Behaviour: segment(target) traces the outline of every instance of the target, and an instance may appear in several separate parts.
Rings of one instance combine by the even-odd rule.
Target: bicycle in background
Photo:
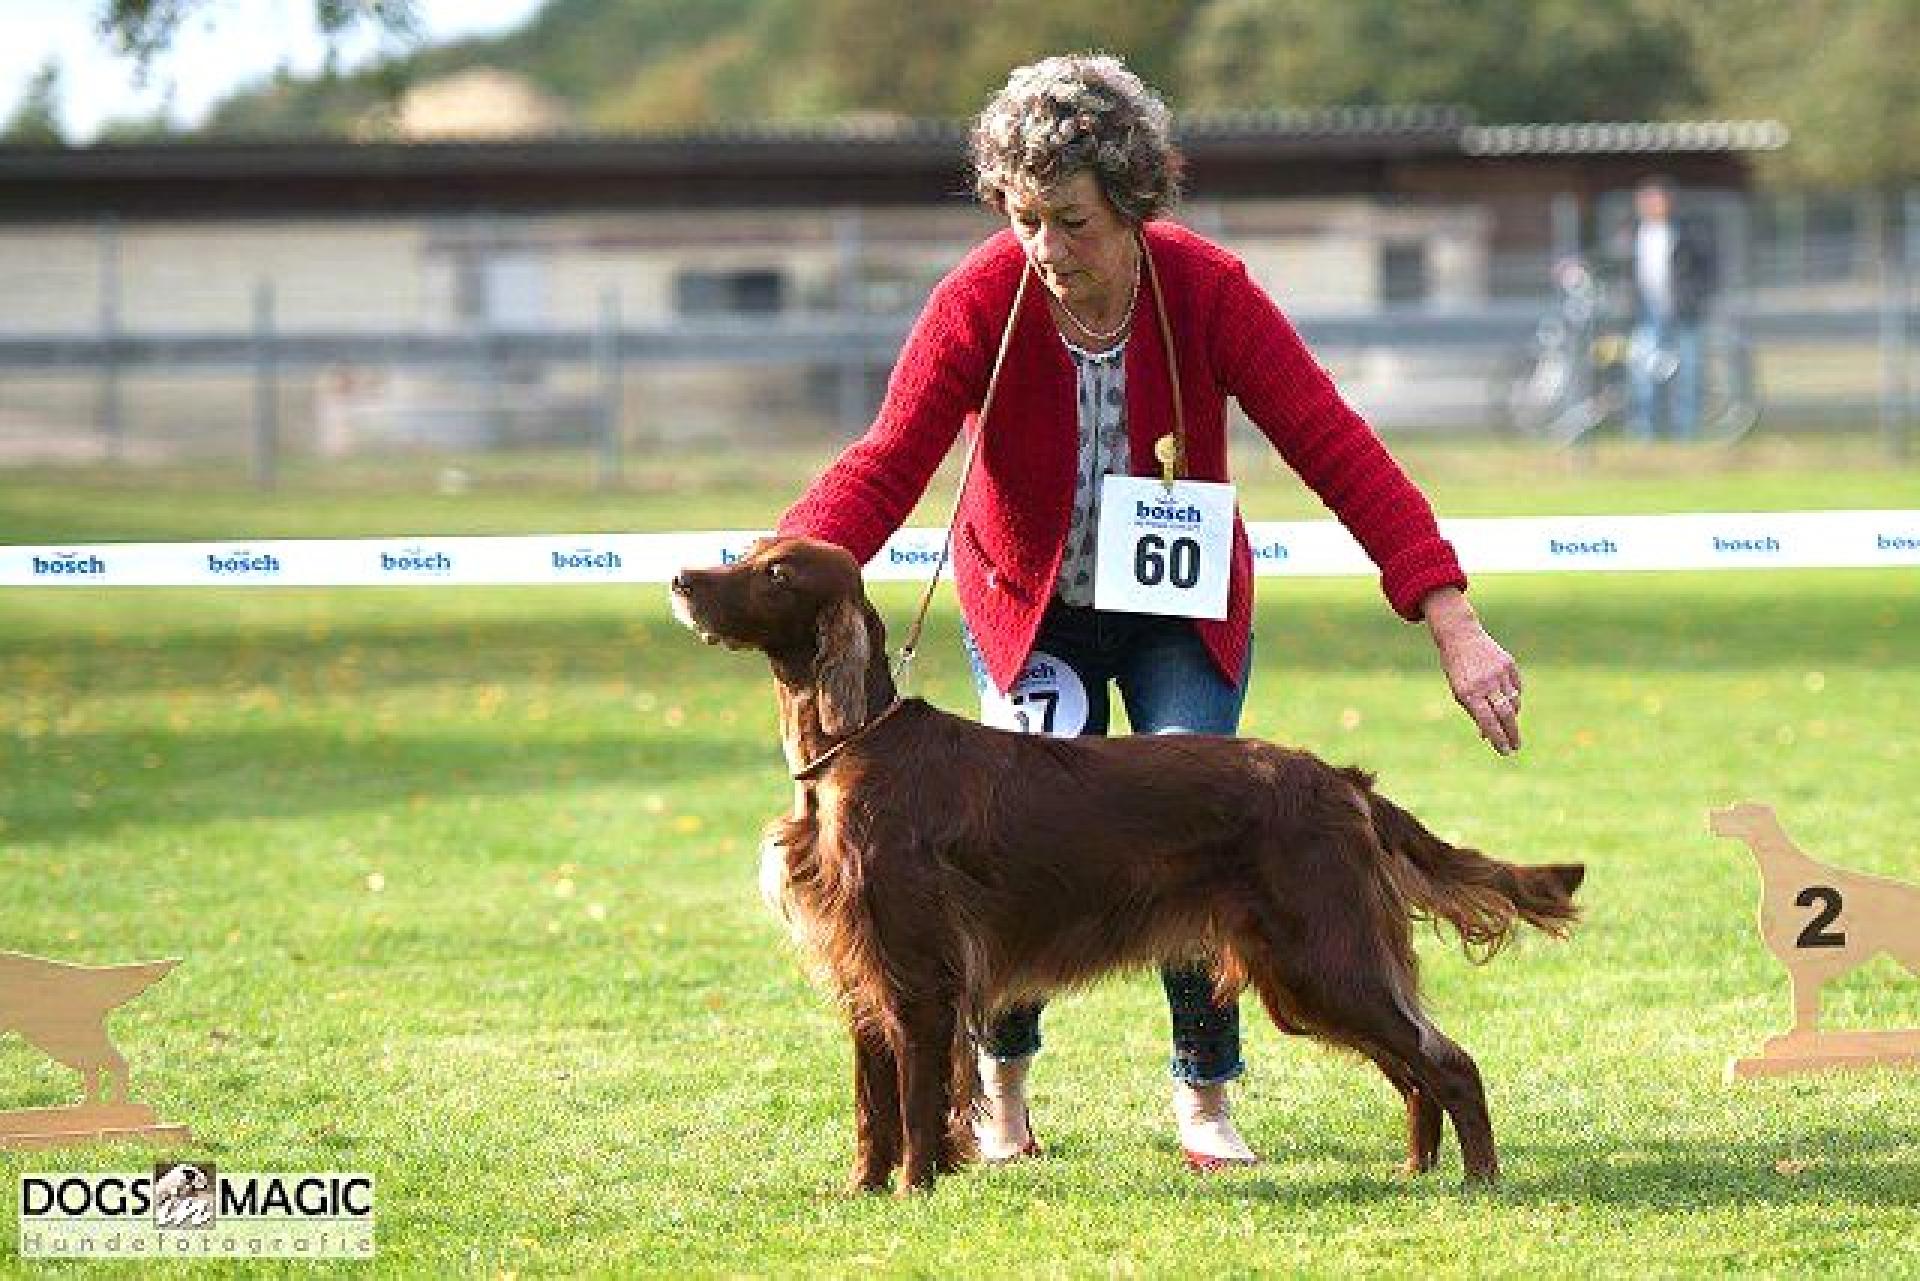
[[[1624,318],[1611,312],[1605,290],[1582,259],[1572,256],[1555,265],[1556,310],[1541,319],[1530,343],[1496,374],[1492,397],[1499,426],[1509,435],[1565,448],[1606,434],[1625,436],[1632,374],[1643,368],[1663,396],[1679,368],[1671,352],[1636,349]],[[1758,422],[1760,411],[1752,351],[1744,339],[1722,318],[1715,317],[1702,328],[1701,415],[1692,442],[1724,446],[1745,437]]]

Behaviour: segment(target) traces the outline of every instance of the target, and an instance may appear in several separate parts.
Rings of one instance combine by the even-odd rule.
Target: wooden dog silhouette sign
[[[1830,867],[1811,859],[1788,838],[1770,807],[1748,802],[1710,812],[1711,832],[1745,841],[1761,870],[1760,932],[1767,946],[1789,971],[1795,1020],[1791,1032],[1769,1039],[1758,1057],[1730,1061],[1727,1076],[1735,1078],[1873,1065],[1920,1066],[1920,1030],[1821,1032],[1818,1025],[1821,986],[1885,952],[1920,977],[1920,886]]]
[[[130,1100],[128,1064],[107,1036],[106,1016],[157,982],[179,963],[175,960],[97,967],[74,965],[16,953],[0,952],[0,1035],[12,1031],[60,1063],[81,1073],[84,1095],[78,1105],[0,1112],[0,1150],[54,1147],[87,1142],[136,1139],[183,1144],[191,1138],[186,1126],[159,1123],[152,1108]]]

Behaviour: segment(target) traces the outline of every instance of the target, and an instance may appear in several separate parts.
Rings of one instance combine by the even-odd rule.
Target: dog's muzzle
[[[677,621],[695,633],[702,642],[711,645],[719,643],[720,638],[700,621],[695,614],[691,586],[683,575],[675,575],[670,584],[670,603],[672,612]]]

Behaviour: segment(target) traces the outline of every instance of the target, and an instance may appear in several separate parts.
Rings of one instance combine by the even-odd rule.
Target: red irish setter
[[[927,1187],[972,1155],[966,1119],[977,1089],[970,1033],[1003,1005],[1043,997],[1120,969],[1202,954],[1214,958],[1222,997],[1253,986],[1277,1025],[1352,1049],[1376,1064],[1406,1100],[1409,1170],[1434,1167],[1445,1117],[1452,1118],[1469,1180],[1492,1181],[1498,1166],[1481,1078],[1473,1059],[1435,1028],[1419,1005],[1410,919],[1437,918],[1452,924],[1470,950],[1491,955],[1522,921],[1559,936],[1574,922],[1581,865],[1516,866],[1445,843],[1373,789],[1371,777],[1265,741],[1195,736],[1057,739],[1001,732],[897,696],[885,657],[883,624],[865,597],[857,561],[825,542],[765,540],[735,564],[679,574],[671,584],[675,613],[707,642],[764,651],[776,678],[782,740],[797,784],[794,810],[769,831],[767,877],[793,927],[845,1004],[855,1045],[856,1188],[881,1191],[900,1167],[902,1192]]]

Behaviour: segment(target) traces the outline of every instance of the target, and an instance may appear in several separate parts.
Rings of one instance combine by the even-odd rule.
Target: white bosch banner
[[[740,555],[764,530],[666,533],[249,541],[214,543],[126,543],[0,547],[0,587],[69,586],[410,586],[590,583],[666,583],[678,569],[719,564]],[[1920,510],[1849,511],[1466,519],[1441,522],[1470,573],[1920,566]],[[1332,521],[1248,523],[1258,576],[1370,575],[1375,569],[1344,529]],[[897,533],[866,568],[870,580],[918,580],[930,574],[939,556],[944,531],[922,528]]]

